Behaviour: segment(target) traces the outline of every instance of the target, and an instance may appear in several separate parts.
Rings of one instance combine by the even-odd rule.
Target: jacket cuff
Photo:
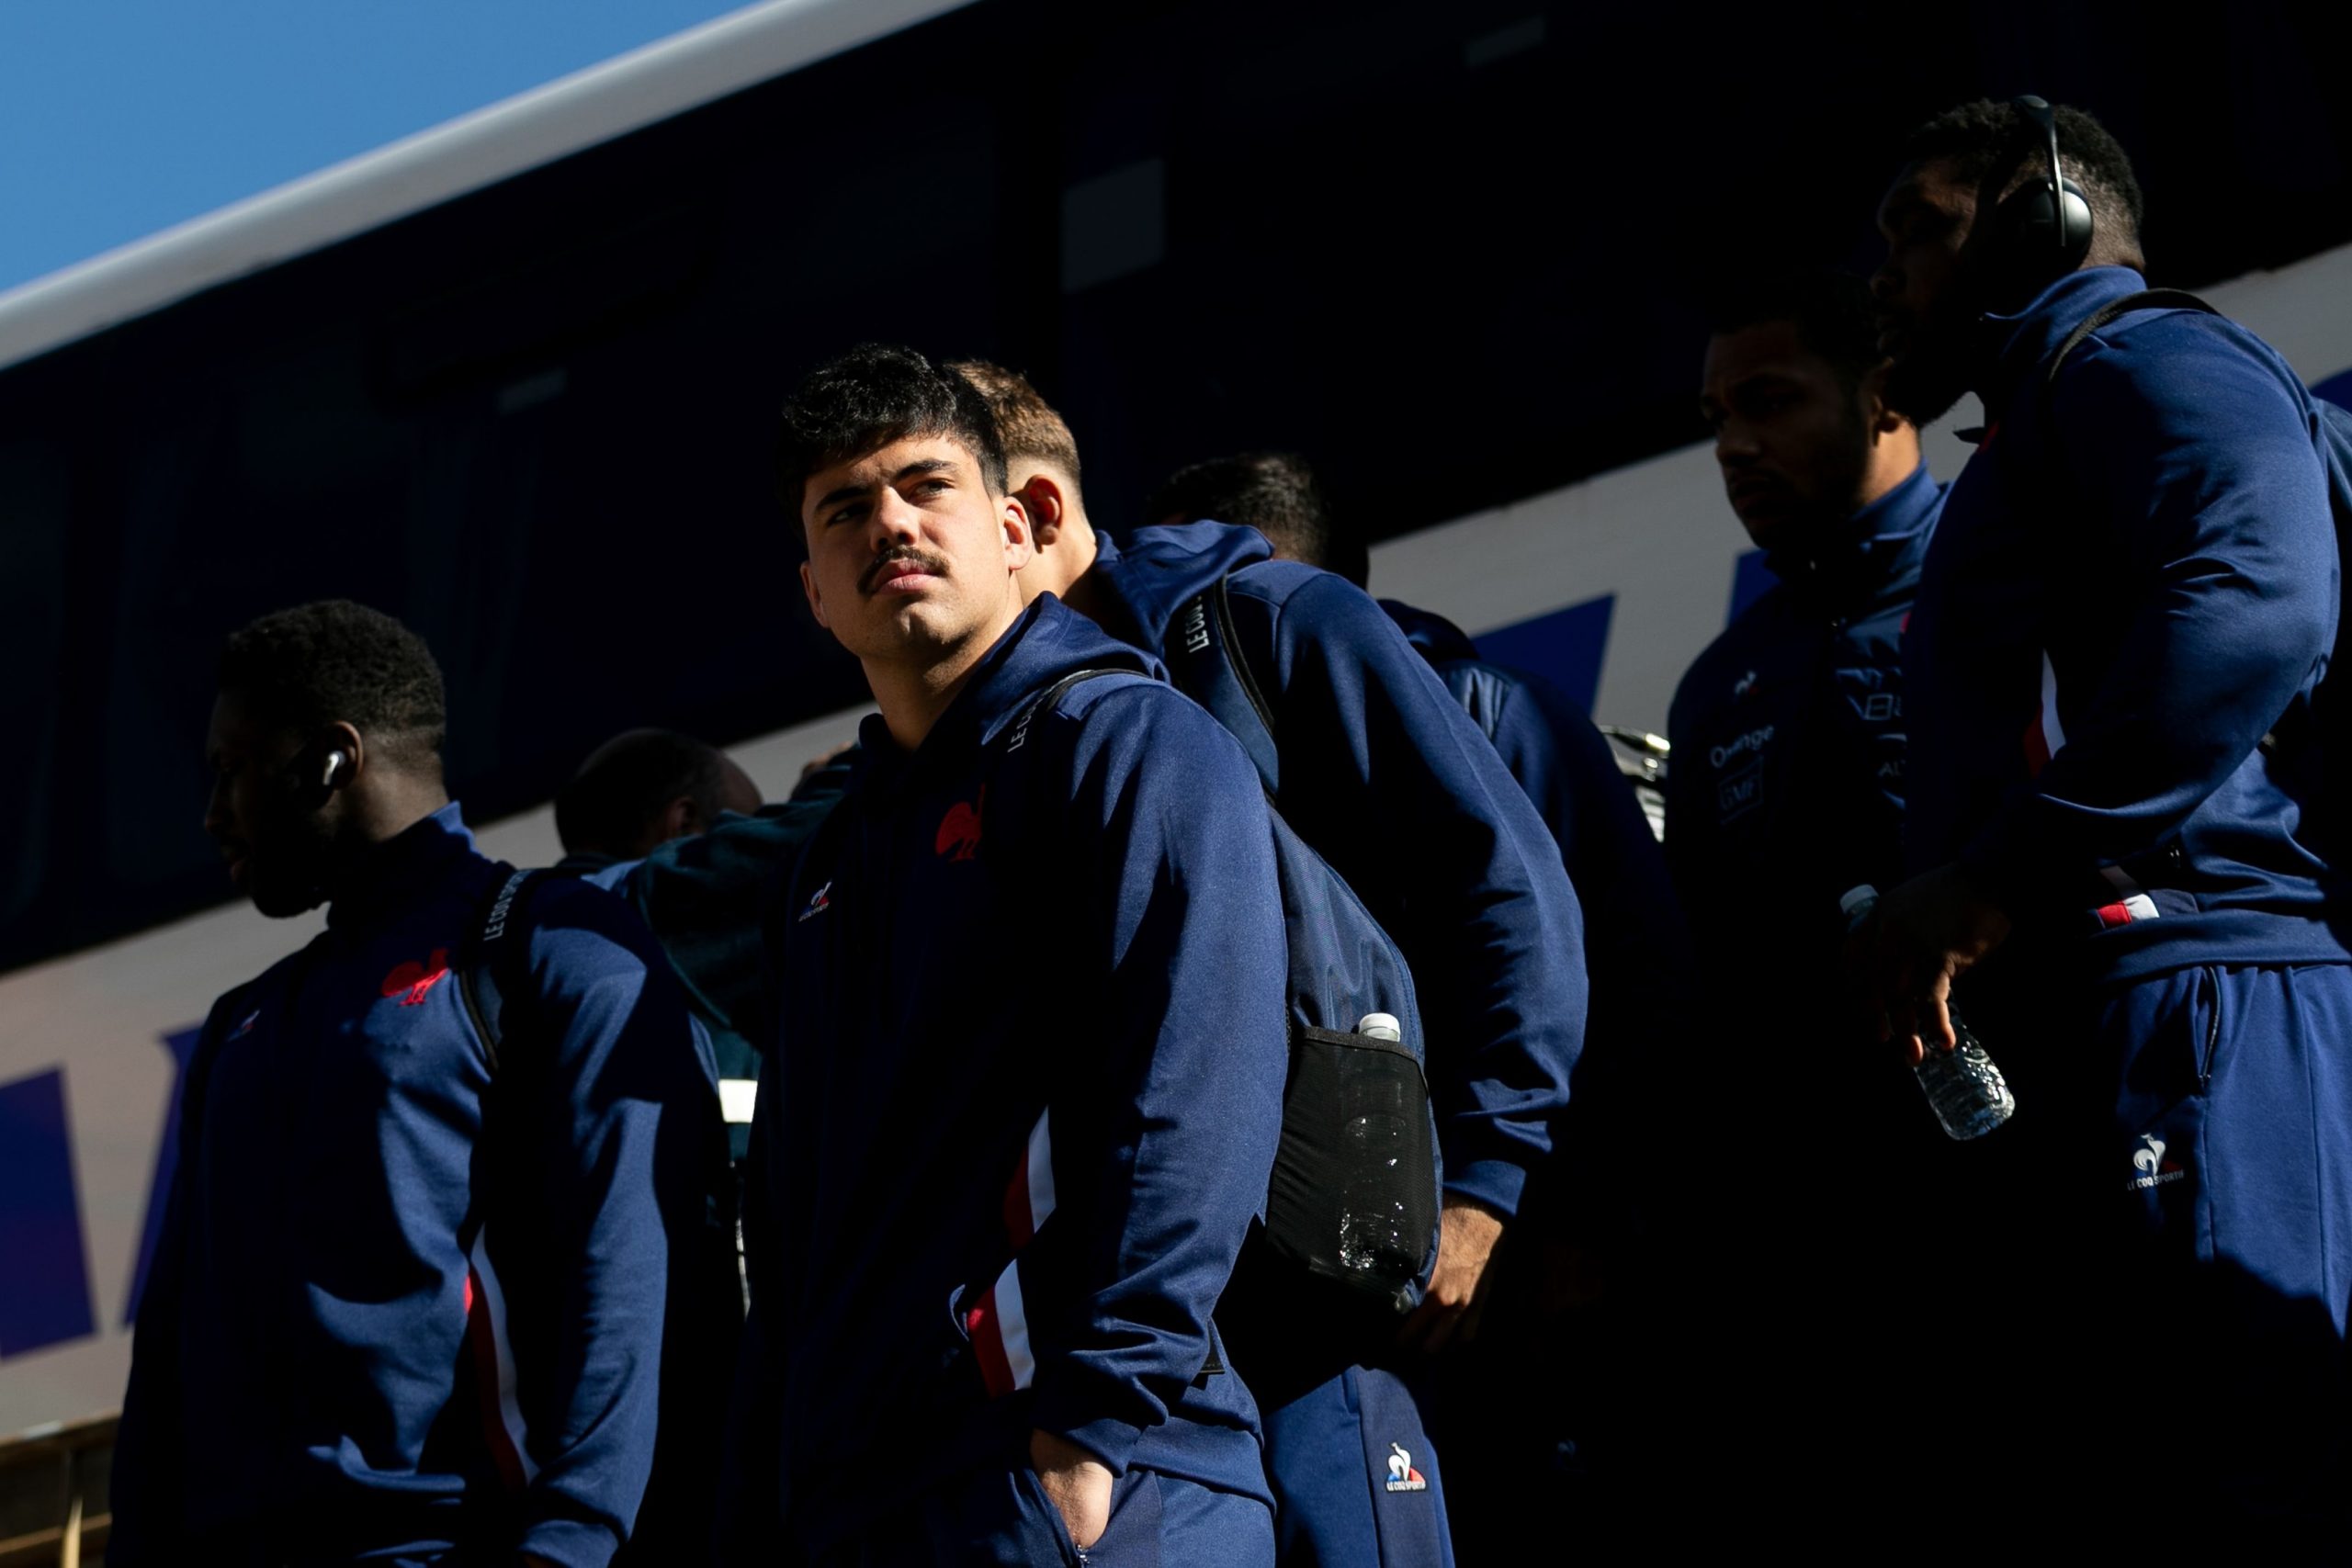
[[[1125,1474],[1144,1429],[1112,1416],[1077,1423],[1052,1410],[1046,1399],[1040,1398],[1033,1417],[1036,1428],[1063,1438],[1091,1454],[1116,1475]]]
[[[1487,1158],[1460,1165],[1447,1164],[1443,1173],[1443,1191],[1447,1198],[1469,1199],[1482,1204],[1506,1222],[1515,1218],[1528,1177],[1524,1168],[1501,1158]]]
[[[564,1568],[606,1568],[621,1544],[608,1527],[577,1519],[553,1518],[534,1523],[525,1531],[516,1548],[518,1552],[535,1555]]]

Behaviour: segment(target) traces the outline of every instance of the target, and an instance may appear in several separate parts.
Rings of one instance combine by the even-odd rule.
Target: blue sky
[[[735,9],[744,0],[0,0],[0,291]]]

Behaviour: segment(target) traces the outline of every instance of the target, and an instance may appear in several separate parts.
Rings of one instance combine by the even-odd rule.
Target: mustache
[[[931,574],[944,577],[948,575],[947,564],[942,558],[909,546],[896,547],[876,557],[862,573],[858,584],[861,593],[870,594],[875,591],[880,573],[887,568],[899,561],[910,561]]]

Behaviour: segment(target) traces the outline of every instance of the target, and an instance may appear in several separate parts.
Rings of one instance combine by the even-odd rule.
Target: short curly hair
[[[446,696],[442,673],[424,640],[390,615],[351,601],[328,599],[271,613],[230,634],[219,661],[219,688],[238,693],[274,720],[304,728],[345,721],[405,761],[438,760],[446,735]]]
[[[912,436],[944,436],[963,445],[978,462],[984,480],[996,494],[1005,491],[1007,464],[1001,440],[987,400],[968,379],[940,368],[912,348],[870,344],[858,346],[810,372],[783,409],[776,458],[778,499],[789,514],[799,517],[808,480],[815,474]]]
[[[1709,300],[1710,333],[1720,337],[1758,326],[1782,323],[1791,324],[1806,351],[1828,366],[1850,390],[1885,361],[1878,347],[1879,329],[1869,285],[1859,276],[1838,271],[1792,271],[1739,277]]]
[[[1916,129],[1902,146],[1903,165],[1944,164],[1959,183],[1992,190],[1996,200],[2012,193],[2030,178],[2047,174],[2046,137],[2032,117],[2012,100],[1980,99],[1948,109]],[[2069,106],[2053,106],[2061,161],[2065,175],[2082,187],[2090,205],[2097,229],[2136,252],[2143,212],[2143,193],[2128,154],[2109,131],[2089,112]]]
[[[1150,525],[1210,520],[1256,528],[1268,538],[1279,557],[1333,571],[1362,587],[1369,581],[1368,551],[1362,538],[1337,526],[1322,488],[1306,459],[1286,452],[1250,452],[1205,460],[1179,469],[1163,481],[1146,504],[1145,518]]]

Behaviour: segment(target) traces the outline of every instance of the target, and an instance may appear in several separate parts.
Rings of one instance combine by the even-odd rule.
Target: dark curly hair
[[[1879,331],[1868,282],[1850,274],[1831,271],[1798,271],[1740,279],[1710,302],[1709,331],[1719,337],[1759,325],[1786,322],[1792,326],[1806,351],[1831,367],[1850,390],[1884,360],[1878,347]]]
[[[446,702],[442,673],[423,639],[390,615],[348,600],[327,600],[281,610],[260,617],[227,637],[219,663],[219,687],[241,694],[274,720],[306,728],[340,721],[351,724],[371,741],[412,763],[438,758],[445,739]]]
[[[1254,527],[1266,536],[1277,556],[1330,570],[1363,587],[1369,579],[1368,551],[1361,539],[1338,528],[1310,465],[1294,453],[1262,452],[1233,455],[1189,465],[1170,476],[1150,497],[1144,516],[1148,524],[1208,520]]]
[[[778,498],[791,515],[799,516],[807,482],[812,475],[911,436],[945,436],[964,446],[978,462],[985,481],[996,494],[1006,489],[1007,462],[998,430],[985,398],[965,377],[941,369],[911,348],[871,344],[854,348],[809,373],[783,409],[776,462]]]
[[[666,729],[642,728],[617,735],[593,752],[554,798],[558,839],[568,854],[589,851],[625,856],[650,819],[681,796],[692,797],[708,822],[723,808],[727,760],[717,749],[695,738]]]
[[[2047,174],[2047,139],[2033,118],[2013,101],[1980,99],[1948,109],[1913,130],[1902,147],[1903,165],[1943,164],[1959,183],[1992,191],[1992,201],[2007,197],[2030,178]],[[2096,231],[2120,249],[2137,255],[2143,214],[2143,193],[2127,152],[2106,128],[2089,112],[2062,104],[2053,107],[2062,165],[2067,177],[2081,186],[2092,209]]]

